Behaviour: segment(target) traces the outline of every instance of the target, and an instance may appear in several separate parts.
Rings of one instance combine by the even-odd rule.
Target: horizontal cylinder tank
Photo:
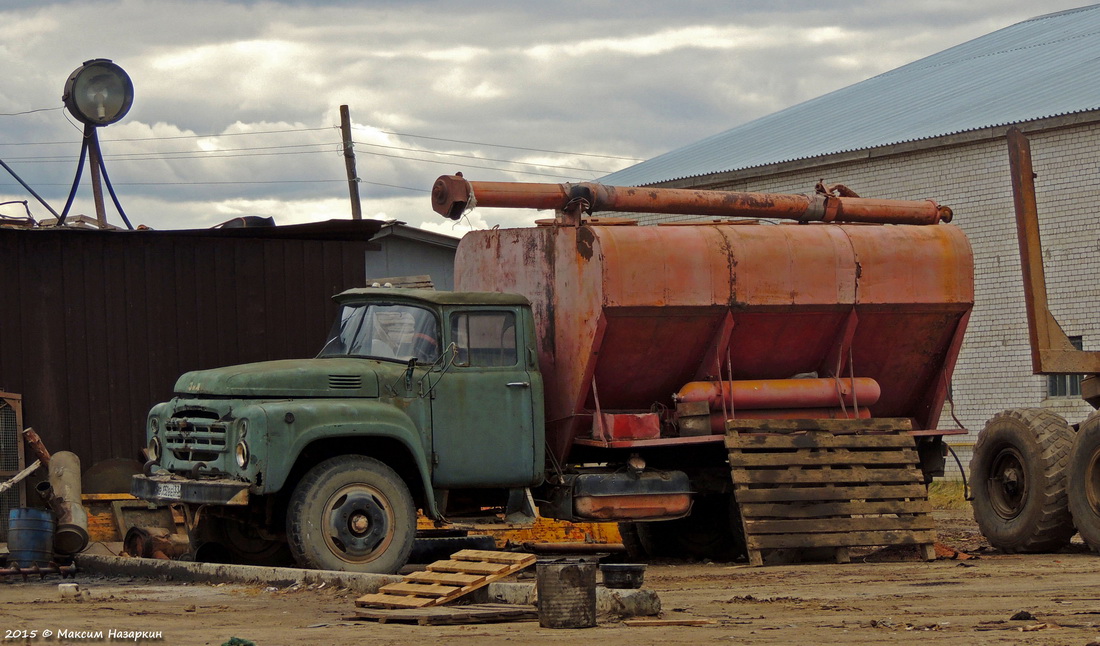
[[[804,378],[798,379],[752,380],[730,382],[704,381],[686,383],[672,398],[677,402],[707,402],[711,410],[732,409],[765,409],[808,408],[838,406],[850,406],[860,403],[869,406],[878,401],[881,391],[877,383],[868,378],[850,379],[823,379]]]
[[[909,417],[917,428],[935,427],[973,300],[973,260],[969,243],[957,227],[943,224],[931,226],[806,224],[757,225],[724,223],[687,226],[553,226],[477,231],[467,234],[459,245],[455,266],[456,290],[520,293],[530,299],[535,315],[541,368],[546,386],[547,443],[558,458],[566,458],[575,438],[591,432],[595,401],[593,383],[603,409],[642,411],[673,404],[673,393],[693,381],[788,379],[798,375],[873,378],[882,393],[869,410],[874,417]]]

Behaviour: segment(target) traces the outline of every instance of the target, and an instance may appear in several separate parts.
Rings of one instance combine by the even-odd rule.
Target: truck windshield
[[[413,358],[422,363],[431,363],[439,358],[439,325],[435,314],[426,309],[409,305],[373,304],[343,305],[319,357],[358,356],[406,361]]]

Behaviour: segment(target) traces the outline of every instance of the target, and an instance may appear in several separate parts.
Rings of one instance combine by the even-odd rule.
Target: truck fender
[[[281,490],[286,484],[289,474],[307,448],[321,441],[341,439],[351,442],[373,438],[394,440],[405,449],[415,465],[425,496],[425,513],[432,517],[439,517],[432,485],[430,463],[425,445],[426,440],[409,417],[391,405],[372,400],[351,403],[344,401],[327,403],[315,402],[306,410],[298,408],[292,411],[274,407],[266,407],[270,424],[283,423],[288,411],[294,414],[293,422],[287,424],[298,427],[288,434],[290,440],[285,447],[270,447],[274,451],[283,451],[292,458],[270,465],[263,488],[272,492]]]

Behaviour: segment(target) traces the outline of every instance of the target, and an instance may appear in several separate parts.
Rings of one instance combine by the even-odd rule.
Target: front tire
[[[1068,507],[1067,488],[1067,469],[1073,441],[1073,432],[1063,417],[1044,409],[1013,409],[995,415],[986,425],[975,444],[971,464],[972,502],[974,517],[982,533],[995,548],[1007,553],[1029,553],[1055,551],[1067,545],[1075,531]]]
[[[1100,411],[1092,413],[1081,425],[1074,443],[1068,471],[1069,492],[1068,503],[1073,521],[1082,538],[1093,551],[1100,551]]]
[[[394,573],[407,562],[415,538],[416,512],[409,489],[399,475],[381,461],[365,456],[348,455],[330,458],[310,469],[295,488],[290,500],[287,518],[287,535],[291,552],[300,566],[309,568],[374,573]]]

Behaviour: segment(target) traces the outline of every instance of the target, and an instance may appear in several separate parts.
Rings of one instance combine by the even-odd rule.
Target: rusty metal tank
[[[540,365],[546,387],[546,425],[549,448],[559,460],[567,457],[576,439],[591,437],[595,410],[650,411],[673,406],[673,395],[692,381],[788,379],[797,376],[850,377],[875,380],[881,392],[876,400],[865,402],[871,416],[911,418],[915,429],[935,429],[973,302],[973,257],[964,233],[952,225],[711,223],[671,226],[634,226],[629,221],[558,220],[536,227],[469,232],[459,244],[455,265],[456,290],[520,293],[532,301],[538,333]]]

